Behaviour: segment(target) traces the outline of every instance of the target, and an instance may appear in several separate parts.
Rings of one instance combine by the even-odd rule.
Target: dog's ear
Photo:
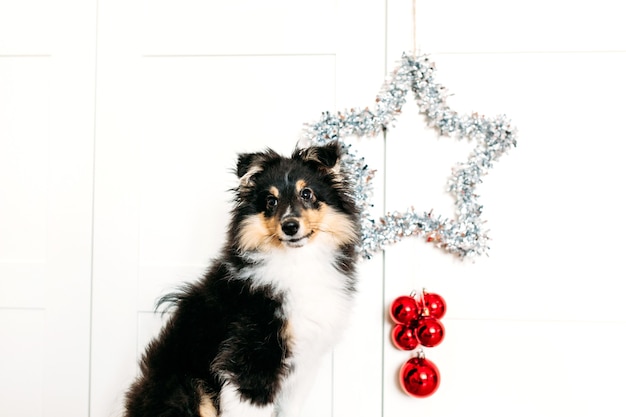
[[[262,154],[258,153],[247,153],[245,154],[241,154],[238,156],[237,169],[237,175],[240,180],[240,185],[245,186],[250,186],[254,184],[254,176],[263,170],[262,163]]]
[[[236,173],[240,180],[240,184],[246,186],[250,186],[254,184],[255,177],[258,173],[262,172],[265,166],[270,159],[280,157],[277,153],[270,149],[269,149],[262,153],[249,153],[239,154],[238,159]]]
[[[341,155],[341,149],[338,141],[333,141],[323,146],[315,146],[298,150],[296,150],[292,156],[292,158],[301,160],[305,162],[313,162],[320,168],[324,170],[330,171],[336,174],[339,173],[340,167],[339,163]]]

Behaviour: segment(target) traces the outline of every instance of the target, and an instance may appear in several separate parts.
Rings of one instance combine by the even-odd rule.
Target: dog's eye
[[[306,201],[309,201],[313,199],[313,191],[309,188],[305,188],[301,190],[300,194],[302,199]]]
[[[276,207],[278,203],[278,199],[275,196],[271,195],[266,197],[266,205],[267,209],[272,209]]]

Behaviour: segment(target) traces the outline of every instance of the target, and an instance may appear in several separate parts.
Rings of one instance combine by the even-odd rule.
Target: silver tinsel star
[[[377,97],[375,110],[351,110],[332,114],[324,111],[320,120],[306,126],[303,139],[311,144],[323,144],[338,139],[343,148],[342,167],[351,184],[357,206],[361,211],[361,229],[362,241],[359,249],[362,256],[366,258],[407,236],[424,236],[426,240],[451,253],[461,257],[482,255],[489,249],[487,245],[488,237],[483,229],[482,210],[475,190],[481,179],[500,156],[516,145],[516,130],[503,115],[492,119],[477,114],[460,115],[447,106],[445,88],[434,81],[435,64],[423,55],[415,57],[403,53],[401,64],[395,69]],[[375,221],[370,215],[373,171],[341,138],[351,136],[373,136],[388,128],[402,110],[408,91],[412,91],[419,110],[426,118],[429,125],[444,135],[475,141],[477,145],[471,153],[467,161],[456,166],[448,183],[448,189],[455,199],[456,219],[443,218],[430,212],[419,212],[411,208],[403,212],[394,211]]]

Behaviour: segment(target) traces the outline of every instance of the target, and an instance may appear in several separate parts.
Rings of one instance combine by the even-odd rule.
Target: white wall
[[[120,412],[122,394],[135,373],[137,356],[161,323],[152,312],[154,300],[179,282],[197,277],[221,245],[236,153],[270,147],[289,153],[306,124],[317,120],[321,112],[373,105],[387,75],[413,46],[412,0],[267,1],[76,0],[0,2],[0,384],[0,416],[114,416]],[[519,130],[517,147],[499,160],[478,189],[492,240],[489,256],[464,262],[417,238],[407,239],[364,262],[358,308],[343,343],[328,357],[304,416],[518,416],[624,416],[626,411],[620,396],[625,387],[626,309],[621,298],[626,269],[620,259],[626,227],[623,214],[622,97],[626,96],[626,36],[617,2],[451,0],[435,2],[416,0],[416,39],[420,49],[437,63],[437,80],[454,94],[448,102],[458,113],[507,114]],[[426,126],[410,98],[386,136],[350,140],[376,171],[374,212],[379,214],[412,206],[452,213],[450,197],[442,190],[450,168],[472,145],[439,136]],[[425,399],[409,398],[397,386],[398,367],[412,355],[391,346],[386,308],[395,297],[424,287],[445,296],[448,306],[445,342],[425,353],[441,370],[442,385],[435,395]]]

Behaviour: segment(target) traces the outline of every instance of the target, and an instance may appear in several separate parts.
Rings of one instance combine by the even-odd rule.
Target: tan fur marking
[[[280,247],[282,245],[279,239],[279,234],[281,227],[279,219],[273,216],[269,218],[265,218],[263,215],[259,215],[264,223],[266,229],[270,235],[271,239],[268,243],[272,246],[276,247]]]
[[[284,339],[285,339],[289,348],[292,348],[293,334],[292,326],[290,321],[287,321],[282,329],[281,334]]]
[[[301,179],[296,182],[296,189],[298,193],[307,186],[306,182],[303,180]]]
[[[199,417],[217,417],[217,411],[210,396],[205,394],[206,395],[202,395],[201,400],[198,411]]]
[[[269,188],[270,195],[271,193],[274,197],[279,198],[280,194],[278,189],[274,186],[273,186]]]
[[[320,203],[320,210],[304,210],[303,217],[305,227],[310,230],[317,230],[331,234],[338,246],[350,243],[354,243],[358,241],[358,233],[349,217],[346,215],[335,210],[324,203]],[[315,238],[316,234],[312,234],[311,239]]]
[[[266,219],[261,212],[255,216],[250,216],[243,221],[241,227],[238,237],[239,243],[239,248],[244,251],[253,250],[267,250],[272,246],[277,247],[281,245],[276,232],[280,226],[275,218]]]
[[[304,228],[304,234],[308,234],[312,230],[318,231],[323,231],[326,229],[323,224],[324,214],[326,210],[326,205],[321,204],[319,210],[306,209],[302,211],[302,221]],[[317,234],[313,232],[313,234],[309,239],[314,240]]]

